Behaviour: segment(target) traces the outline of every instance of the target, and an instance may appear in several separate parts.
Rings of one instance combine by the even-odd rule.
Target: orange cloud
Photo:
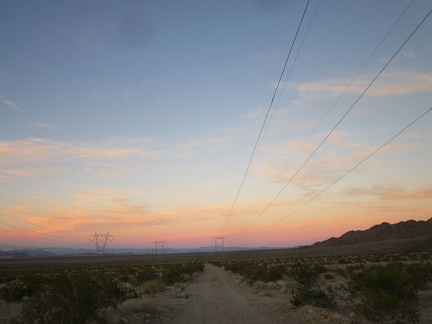
[[[356,187],[347,189],[346,192],[348,194],[358,196],[374,196],[379,199],[386,200],[415,199],[428,199],[432,198],[432,187],[410,190],[405,187],[400,186],[393,184],[379,184],[368,188],[364,188]]]

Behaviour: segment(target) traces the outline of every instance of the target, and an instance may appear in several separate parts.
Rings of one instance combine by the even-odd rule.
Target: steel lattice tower
[[[105,252],[106,246],[108,241],[113,241],[115,237],[114,235],[110,235],[108,231],[106,234],[98,234],[96,231],[94,234],[90,235],[89,236],[90,241],[95,241],[97,252],[100,253],[104,254]]]
[[[224,243],[227,238],[225,237],[214,237],[212,238],[215,244],[215,252],[220,251],[224,251]]]

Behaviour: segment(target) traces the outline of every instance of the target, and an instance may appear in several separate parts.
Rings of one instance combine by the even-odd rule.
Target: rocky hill
[[[313,244],[312,247],[325,247],[349,245],[369,243],[388,241],[407,240],[411,240],[416,242],[421,245],[425,244],[427,245],[432,243],[432,217],[428,221],[417,221],[411,220],[394,224],[390,224],[386,222],[372,227],[366,230],[350,231],[337,238],[333,237],[327,240]]]

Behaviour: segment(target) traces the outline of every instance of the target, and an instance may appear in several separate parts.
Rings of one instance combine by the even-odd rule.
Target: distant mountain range
[[[17,250],[1,251],[0,249],[0,258],[11,258],[30,257],[52,257],[57,256],[57,255],[48,251],[39,249],[25,249],[21,250]]]
[[[337,238],[333,237],[327,240],[313,244],[311,247],[333,247],[338,246],[380,242],[387,241],[408,240],[420,246],[424,245],[427,248],[430,243],[428,251],[432,249],[432,217],[428,221],[417,221],[411,220],[394,224],[390,224],[386,222],[374,226],[366,230],[350,231]]]
[[[411,252],[422,251],[432,251],[432,218],[426,221],[417,221],[411,220],[394,224],[390,224],[386,222],[374,226],[366,230],[362,230],[350,231],[337,238],[333,237],[327,240],[315,243],[309,246],[300,247],[309,249],[318,248],[333,248],[345,246],[361,246],[363,245],[376,246],[375,243],[386,244],[394,247],[391,251]],[[32,249],[0,251],[0,259],[10,258],[53,257],[79,255],[98,255],[93,249],[68,249],[54,248],[52,249]],[[175,249],[165,248],[163,254],[214,252],[214,246],[195,248],[185,249]],[[155,252],[151,249],[110,249],[106,248],[105,254],[152,254]],[[263,250],[279,249],[281,248],[261,247],[252,248],[238,247],[225,247],[225,251],[240,251]]]
[[[0,259],[17,258],[27,258],[50,257],[73,256],[87,256],[100,254],[95,251],[95,249],[78,249],[56,248],[47,248],[43,249],[29,249],[0,251]],[[215,252],[215,246],[206,246],[208,247],[172,249],[174,248],[164,248],[163,252],[160,249],[157,254],[169,254]],[[112,255],[116,254],[131,255],[156,254],[153,249],[123,248],[116,249],[106,248],[105,254]],[[252,248],[246,247],[225,247],[224,252],[235,251],[266,250],[279,249],[281,248],[267,247],[256,247]]]

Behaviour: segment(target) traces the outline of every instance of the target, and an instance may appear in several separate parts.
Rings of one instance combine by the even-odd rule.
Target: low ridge
[[[390,224],[386,222],[374,226],[366,230],[362,230],[350,231],[337,238],[333,237],[324,241],[313,244],[312,247],[324,247],[348,245],[378,242],[399,240],[416,239],[420,242],[432,242],[432,217],[428,221],[418,221],[410,220],[394,224]]]

